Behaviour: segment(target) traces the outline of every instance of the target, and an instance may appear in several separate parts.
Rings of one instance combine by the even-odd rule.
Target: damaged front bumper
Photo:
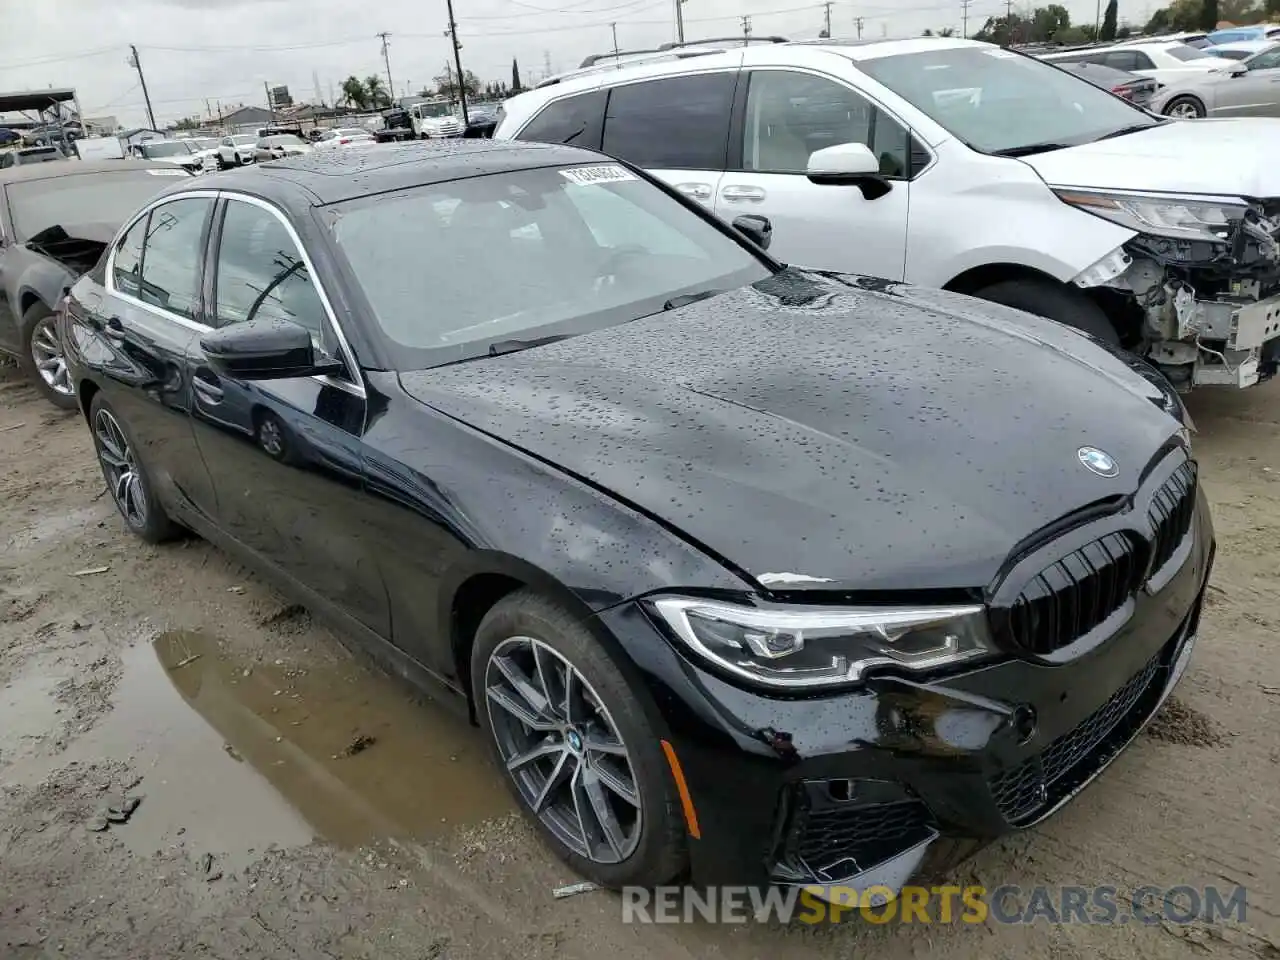
[[[1109,292],[1108,305],[1120,297],[1118,309],[1108,310],[1127,345],[1161,369],[1180,391],[1205,384],[1245,388],[1272,377],[1280,367],[1280,201],[1252,202],[1244,218],[1225,225],[1218,240],[1183,240],[1139,234],[1073,278],[1078,287]]]

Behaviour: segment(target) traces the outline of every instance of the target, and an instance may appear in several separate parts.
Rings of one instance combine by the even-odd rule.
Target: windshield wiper
[[[1015,158],[1067,148],[1073,145],[1054,142],[1045,142],[1043,143],[1036,143],[992,151],[991,155],[1000,157]]]
[[[492,357],[521,351],[527,349],[557,342],[568,338],[573,334],[558,334],[539,338],[525,339],[510,339],[494,342],[488,346],[487,355]]]
[[[1149,129],[1160,124],[1160,122],[1155,122],[1140,124],[1136,124],[1121,128],[1098,137],[1095,142],[1119,137]]]
[[[720,289],[710,289],[697,293],[682,295],[672,298],[666,301],[663,306],[663,311],[669,311],[675,309],[709,298],[722,292]]]

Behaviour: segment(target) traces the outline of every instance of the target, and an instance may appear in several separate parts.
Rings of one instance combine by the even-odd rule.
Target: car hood
[[[673,528],[729,566],[773,589],[875,589],[979,588],[991,582],[1015,544],[1074,509],[1132,491],[1180,425],[1160,406],[1161,392],[1122,360],[1082,335],[1023,313],[957,295],[874,280],[786,271],[766,281],[668,312],[522,352],[400,375],[402,386],[416,400],[564,470]],[[1098,446],[1119,461],[1119,475],[1109,480],[1085,470],[1076,454],[1081,446]]]
[[[1269,118],[1234,118],[1167,122],[1141,132],[1022,158],[1051,185],[1104,190],[1117,189],[1153,192],[1196,193],[1262,198],[1280,196],[1280,166],[1274,159],[1280,152],[1280,120]]]

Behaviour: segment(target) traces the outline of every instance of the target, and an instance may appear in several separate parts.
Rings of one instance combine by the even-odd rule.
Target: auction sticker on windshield
[[[560,174],[573,183],[580,185],[617,182],[637,180],[636,176],[619,165],[613,164],[605,164],[586,167],[559,170]]]

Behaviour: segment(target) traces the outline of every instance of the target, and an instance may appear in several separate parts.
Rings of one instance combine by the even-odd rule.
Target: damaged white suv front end
[[[1062,187],[1054,190],[1061,201],[1135,231],[1135,236],[1073,278],[1080,288],[1117,295],[1116,309],[1131,311],[1141,338],[1141,352],[1181,390],[1207,384],[1246,388],[1274,374],[1280,364],[1280,198],[1264,200],[1235,196],[1083,190]]]

